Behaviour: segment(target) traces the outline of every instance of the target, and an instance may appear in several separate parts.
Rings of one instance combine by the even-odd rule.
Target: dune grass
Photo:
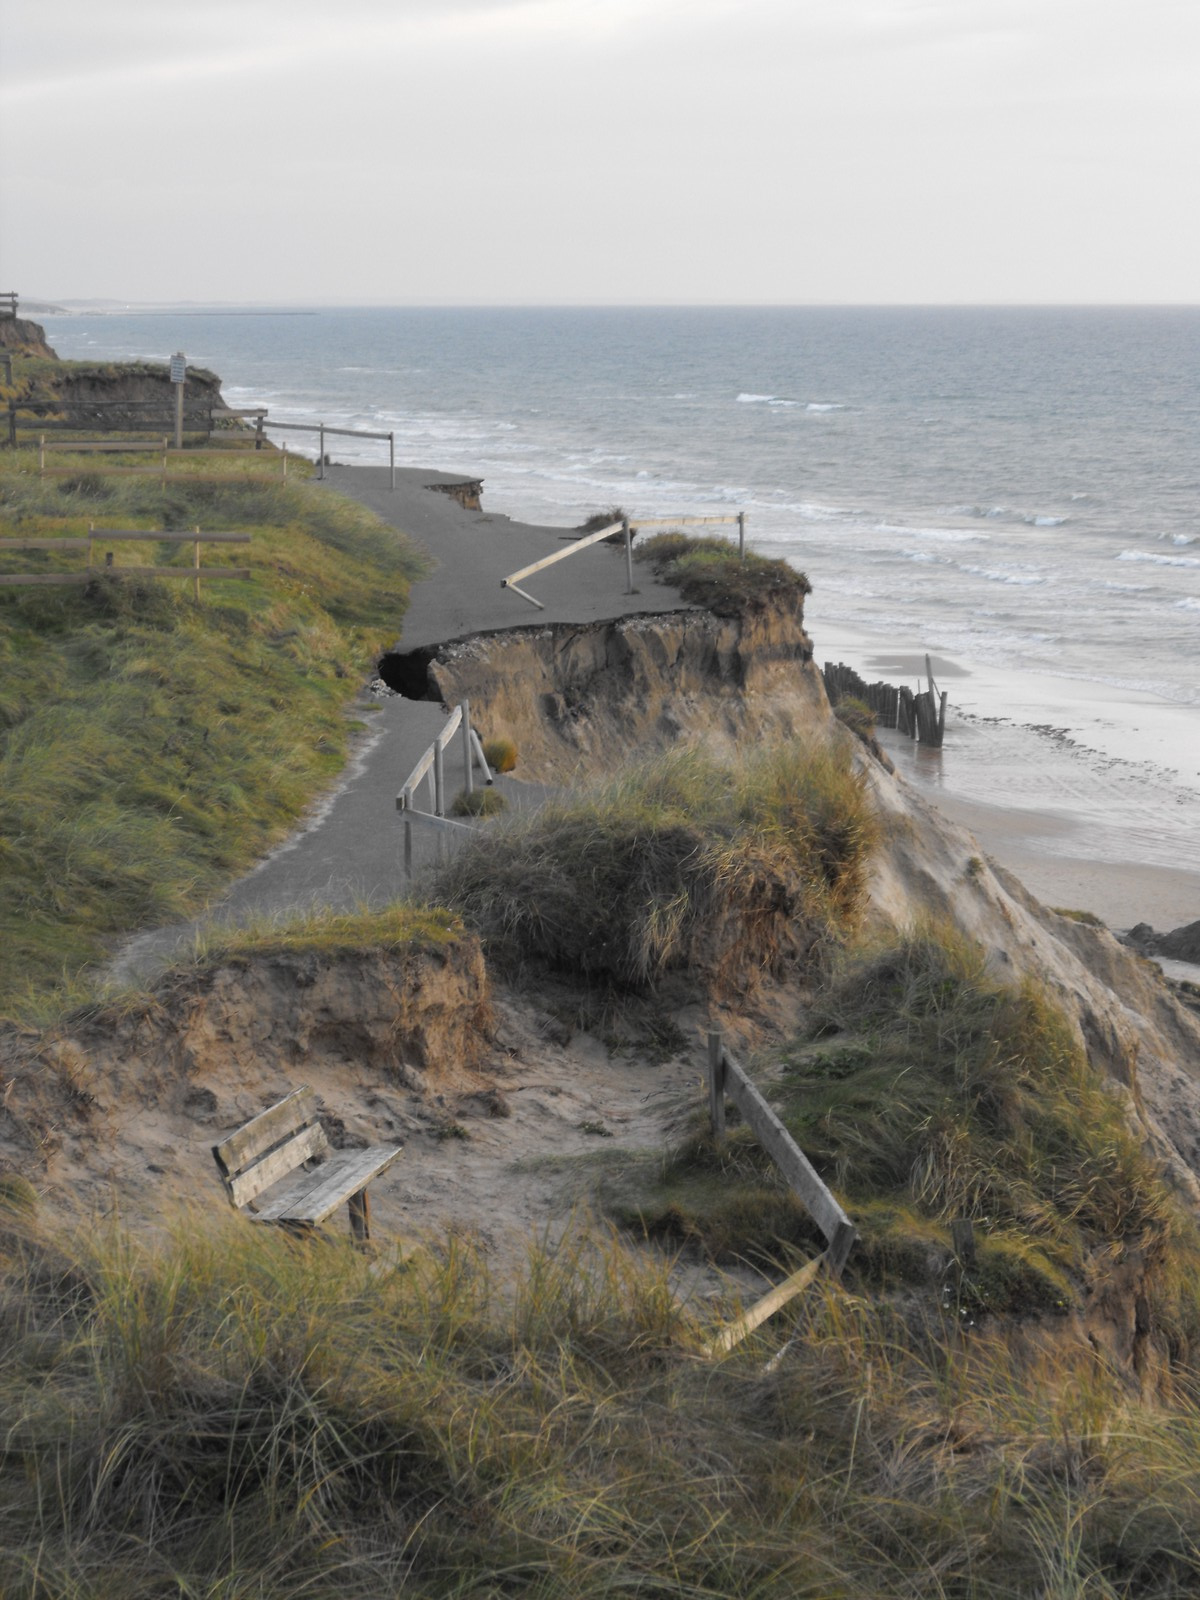
[[[1124,1274],[1144,1297],[1147,1327],[1163,1360],[1189,1360],[1200,1336],[1200,1235],[1130,1126],[1124,1104],[1093,1068],[1061,1015],[1032,984],[1008,987],[987,976],[982,952],[952,930],[923,928],[892,948],[847,958],[816,1004],[806,1034],[757,1064],[773,1104],[797,1142],[842,1201],[861,1233],[848,1267],[850,1280],[871,1291],[916,1288],[952,1315],[969,1320],[1003,1312],[1057,1318],[1082,1311],[1110,1278]],[[622,1217],[659,1235],[692,1242],[716,1257],[776,1263],[821,1246],[813,1225],[745,1128],[736,1128],[719,1148],[705,1132],[675,1153],[644,1193],[617,1206]],[[956,1219],[974,1224],[977,1255],[969,1267],[956,1262],[950,1225]]]
[[[685,599],[720,616],[740,615],[746,612],[787,609],[802,616],[804,598],[811,592],[810,580],[783,560],[768,558],[749,551],[740,560],[737,547],[720,538],[695,538],[678,531],[668,532],[638,542],[634,558],[649,564],[657,577],[679,589]]]
[[[682,969],[704,970],[715,983],[744,984],[846,937],[861,910],[876,824],[862,784],[844,754],[810,751],[795,742],[724,760],[697,747],[680,748],[631,765],[609,783],[580,791],[535,813],[497,822],[479,841],[468,841],[435,880],[435,895],[483,933],[493,958],[512,968],[530,960],[589,982],[639,991]]]
[[[101,955],[109,935],[184,914],[281,836],[343,761],[350,729],[344,709],[369,674],[378,649],[395,638],[420,559],[409,542],[361,508],[306,483],[266,483],[210,459],[194,483],[81,476],[40,481],[22,453],[0,457],[0,537],[77,536],[97,527],[250,532],[253,542],[236,556],[253,574],[248,582],[206,582],[196,603],[186,583],[98,576],[88,587],[1,590],[0,605],[0,941],[4,946],[0,1012],[15,1012]],[[22,552],[0,555],[4,570],[61,570],[81,565],[76,552]],[[187,562],[190,550],[112,541],[116,564]]]
[[[115,1227],[64,1243],[13,1212],[0,1228],[0,1403],[6,1425],[0,1463],[0,1588],[10,1600],[186,1598],[419,1595],[424,1600],[590,1600],[630,1594],[662,1600],[876,1600],[1189,1596],[1199,1580],[1200,1418],[1186,1399],[1170,1413],[1134,1403],[1119,1380],[1086,1351],[1016,1356],[999,1342],[958,1336],[831,1291],[813,1296],[716,1364],[697,1354],[708,1324],[679,1309],[662,1266],[581,1228],[533,1247],[520,1283],[498,1294],[478,1254],[455,1239],[399,1260],[370,1261],[339,1240],[300,1241],[235,1219],[206,1231],[182,1224],[167,1244],[139,1244]]]

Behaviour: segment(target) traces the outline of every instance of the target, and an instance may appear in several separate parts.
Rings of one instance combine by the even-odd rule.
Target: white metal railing
[[[500,587],[510,589],[539,609],[546,609],[542,603],[520,586],[518,582],[603,540],[611,539],[614,534],[621,533],[624,539],[628,595],[633,593],[632,553],[632,536],[639,529],[650,527],[678,527],[737,523],[739,531],[739,557],[745,560],[745,531],[748,513],[741,511],[734,514],[722,515],[632,519],[627,517],[609,524],[594,533],[573,541],[569,547],[519,569],[500,580]]]
[[[407,876],[412,877],[412,821],[418,819],[433,826],[438,832],[439,859],[442,835],[446,832],[472,832],[470,825],[446,818],[445,752],[455,734],[461,732],[465,790],[468,794],[473,792],[475,767],[481,771],[486,785],[491,785],[494,779],[478,736],[470,724],[469,701],[463,700],[450,714],[444,726],[414,766],[396,798],[396,807],[404,816],[404,863]],[[428,784],[428,811],[417,805],[418,793],[423,784]]]
[[[396,485],[394,431],[387,432],[334,427],[322,422],[311,424],[277,422],[267,417],[262,424],[266,430],[297,431],[315,432],[319,435],[318,446],[318,479],[324,479],[325,453],[325,440],[327,436],[339,436],[387,440],[389,444],[390,487],[394,492]]]

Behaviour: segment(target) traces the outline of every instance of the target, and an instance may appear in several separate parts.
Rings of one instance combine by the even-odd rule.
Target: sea
[[[946,747],[912,766],[917,780],[976,799],[1085,822],[1091,851],[1162,867],[1200,868],[1200,308],[243,308],[88,312],[42,319],[61,357],[167,360],[175,350],[218,373],[231,406],[267,406],[271,419],[395,433],[396,461],[484,478],[484,508],[530,522],[571,525],[612,506],[641,517],[746,513],[750,546],[802,568],[814,586],[806,613],[819,660],[842,659],[868,677],[918,685],[927,653],[949,704]],[[387,443],[337,437],[326,445],[338,461],[386,463]],[[288,447],[316,455],[316,435],[285,434]]]

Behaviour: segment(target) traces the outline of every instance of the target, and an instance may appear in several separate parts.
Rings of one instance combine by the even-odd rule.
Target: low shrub
[[[874,736],[876,724],[875,714],[866,702],[854,696],[845,696],[839,700],[834,708],[834,714],[839,721],[860,738],[869,739]]]
[[[609,783],[508,822],[485,843],[468,842],[436,879],[436,893],[482,932],[496,957],[512,965],[531,958],[584,979],[640,990],[671,972],[697,967],[719,982],[745,981],[847,936],[861,908],[876,825],[862,782],[843,756],[814,753],[797,744],[772,747],[728,763],[698,749],[681,749],[634,766]]]
[[[680,532],[667,532],[637,544],[635,559],[649,563],[658,579],[678,589],[686,600],[724,617],[758,611],[777,610],[802,618],[804,598],[812,591],[808,577],[782,560],[769,559],[748,551],[742,560],[736,547],[718,538],[692,538]]]
[[[503,735],[484,741],[482,746],[485,760],[493,772],[503,774],[511,772],[516,768],[518,756],[517,746],[513,740]]]
[[[502,793],[490,786],[461,792],[455,798],[451,807],[451,815],[457,817],[489,817],[497,815],[505,810],[506,800]]]

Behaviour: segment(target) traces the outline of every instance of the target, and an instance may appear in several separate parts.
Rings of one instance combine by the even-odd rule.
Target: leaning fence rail
[[[732,1099],[761,1146],[769,1154],[826,1239],[826,1251],[812,1259],[723,1330],[711,1344],[709,1353],[718,1354],[730,1349],[812,1283],[822,1265],[835,1277],[839,1277],[858,1233],[846,1213],[724,1043],[721,1033],[713,1031],[708,1034],[708,1079],[710,1122],[714,1137],[721,1139],[725,1133],[725,1098]]]
[[[87,550],[87,569],[69,572],[0,574],[0,587],[33,586],[61,586],[91,582],[100,574],[119,578],[144,577],[193,580],[195,598],[199,600],[201,579],[250,579],[250,568],[202,567],[201,562],[201,544],[250,544],[252,535],[242,532],[202,533],[198,527],[188,533],[159,531],[97,529],[91,525],[87,536],[16,539],[0,539],[0,556],[10,552],[34,550]],[[96,545],[126,542],[147,542],[193,545],[192,566],[116,566],[112,549],[105,552],[104,565],[95,565]]]
[[[404,862],[406,874],[411,879],[413,869],[412,822],[416,819],[431,825],[437,830],[439,857],[444,832],[473,832],[469,825],[445,818],[446,796],[445,753],[456,733],[460,733],[465,787],[467,794],[473,793],[475,770],[478,766],[486,785],[491,785],[494,779],[478,736],[470,724],[469,701],[463,700],[450,714],[444,726],[414,766],[396,798],[396,808],[403,814],[404,832]],[[422,809],[417,802],[422,784],[427,785],[429,810]]]
[[[520,586],[519,582],[602,541],[612,540],[617,535],[623,536],[627,582],[627,594],[633,594],[632,541],[634,532],[647,527],[678,527],[737,523],[739,528],[739,552],[741,559],[745,560],[745,527],[748,514],[740,512],[732,515],[692,516],[665,518],[633,518],[623,517],[586,536],[572,540],[569,547],[519,569],[500,580],[500,586],[511,590],[539,609],[545,609],[543,603]]]

